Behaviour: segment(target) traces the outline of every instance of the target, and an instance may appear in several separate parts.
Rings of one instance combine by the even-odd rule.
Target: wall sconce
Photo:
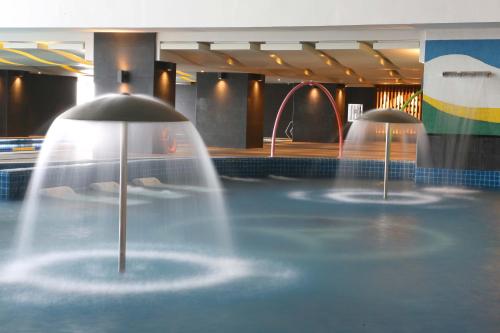
[[[218,80],[223,80],[227,78],[227,73],[219,72],[218,75]]]
[[[24,72],[20,71],[14,71],[13,74],[14,77],[17,78],[22,78],[24,76]]]
[[[175,64],[173,63],[168,62],[165,67],[166,69],[166,71],[171,72],[175,69]]]
[[[117,73],[117,82],[120,83],[129,83],[130,81],[130,72],[128,71],[123,70],[119,70]]]
[[[261,74],[249,74],[249,78],[250,80],[254,80],[260,82],[264,82],[265,80],[265,75]]]

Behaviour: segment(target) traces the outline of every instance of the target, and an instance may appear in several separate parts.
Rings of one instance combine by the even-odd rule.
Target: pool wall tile
[[[338,177],[346,179],[354,178],[382,180],[384,172],[384,162],[380,160],[340,160],[331,158],[255,157],[218,157],[212,159],[214,166],[220,175],[235,177],[265,178],[271,175],[301,178],[333,178]],[[389,173],[389,180],[413,180],[417,183],[439,185],[447,185],[481,187],[488,188],[500,188],[500,170],[465,170],[426,168],[417,168],[414,162],[404,161],[391,161]],[[90,183],[102,181],[119,181],[119,169],[117,161],[98,164],[57,165],[45,168],[44,182],[43,187],[70,186],[77,190],[86,188]],[[163,182],[189,184],[196,184],[198,180],[192,177],[192,171],[199,167],[199,160],[184,158],[174,158],[167,160],[142,160],[129,162],[129,179],[144,177],[156,177]],[[0,199],[21,199],[26,191],[33,169],[33,165],[22,163],[0,165]]]
[[[444,185],[451,185],[488,188],[500,188],[500,170],[469,170],[449,169],[427,168],[420,168],[416,168],[415,182],[423,184]]]

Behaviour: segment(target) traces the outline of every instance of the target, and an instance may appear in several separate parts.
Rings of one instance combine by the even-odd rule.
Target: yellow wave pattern
[[[83,74],[83,73],[78,70],[73,68],[70,66],[46,60],[33,55],[27,52],[16,49],[3,48],[1,45],[0,48],[3,51],[9,52],[21,55],[37,62],[49,65],[56,66],[60,67],[68,71],[76,73]]]
[[[468,119],[472,120],[488,122],[495,123],[500,123],[500,108],[469,107],[457,105],[441,101],[437,99],[431,97],[427,95],[423,95],[423,100],[428,103],[435,108],[441,111],[454,116]]]
[[[92,61],[87,60],[76,55],[70,52],[62,51],[64,50],[47,49],[47,51],[54,53],[71,60],[78,63],[89,66],[91,66],[93,65]]]
[[[23,66],[22,64],[10,61],[6,59],[2,58],[0,58],[0,63],[9,64],[7,65]]]

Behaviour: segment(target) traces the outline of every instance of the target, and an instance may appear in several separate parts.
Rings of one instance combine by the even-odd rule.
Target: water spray
[[[149,97],[125,94],[119,95],[114,95],[107,95],[85,104],[76,106],[62,114],[58,119],[66,119],[87,121],[110,122],[116,122],[120,123],[119,178],[119,230],[118,241],[119,245],[118,262],[118,269],[120,273],[124,273],[126,269],[126,242],[127,220],[127,196],[128,174],[127,166],[128,158],[128,123],[147,122],[167,123],[176,122],[186,122],[189,120],[166,104]]]
[[[383,123],[385,124],[385,144],[384,167],[384,183],[383,198],[388,199],[388,182],[389,176],[391,141],[392,141],[391,130],[391,124],[417,124],[422,123],[418,119],[402,111],[394,109],[375,109],[377,110],[372,110],[365,113],[355,121],[363,121]]]

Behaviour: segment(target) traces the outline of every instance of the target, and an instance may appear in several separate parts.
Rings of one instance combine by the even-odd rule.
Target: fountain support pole
[[[124,274],[126,265],[126,236],[127,214],[127,191],[128,177],[127,162],[128,158],[127,154],[128,148],[128,129],[127,122],[122,122],[121,126],[120,141],[120,162],[119,164],[120,168],[119,191],[119,272]]]
[[[389,168],[390,160],[391,138],[391,134],[390,123],[385,123],[385,144],[384,175],[384,184],[383,197],[386,201],[387,197],[388,188]]]

